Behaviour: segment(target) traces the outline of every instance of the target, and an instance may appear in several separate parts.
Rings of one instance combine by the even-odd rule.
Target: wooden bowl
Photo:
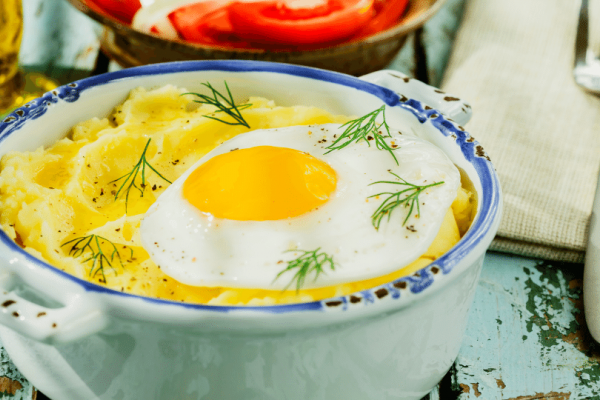
[[[234,49],[190,43],[183,41],[170,40],[135,30],[113,18],[88,6],[85,0],[68,0],[74,7],[102,24],[104,28],[100,41],[103,52],[116,61],[123,67],[129,67],[170,61],[236,59],[256,60],[289,63],[337,71],[357,76],[385,68],[394,58],[405,42],[408,35],[421,26],[440,9],[445,0],[411,0],[404,16],[395,26],[372,36],[355,41],[312,50],[280,50],[274,51],[262,49]]]

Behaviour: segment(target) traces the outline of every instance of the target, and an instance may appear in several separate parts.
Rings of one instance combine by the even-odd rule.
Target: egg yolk
[[[250,148],[237,150],[216,156],[201,165],[188,176],[183,186],[183,195],[193,205],[202,212],[209,213],[218,218],[259,221],[283,219],[298,216],[310,211],[327,202],[336,185],[336,173],[329,165],[305,152],[288,148],[269,146],[259,146]]]

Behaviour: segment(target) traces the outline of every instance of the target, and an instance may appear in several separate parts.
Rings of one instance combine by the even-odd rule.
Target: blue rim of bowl
[[[413,274],[376,287],[351,294],[312,302],[264,306],[227,306],[187,303],[148,297],[116,291],[73,276],[26,252],[0,228],[0,242],[11,250],[21,254],[29,262],[53,272],[78,284],[87,291],[140,299],[154,304],[171,305],[192,309],[221,312],[240,311],[259,311],[272,314],[303,311],[323,311],[331,309],[347,310],[357,303],[372,304],[383,298],[402,299],[401,291],[407,290],[415,294],[421,294],[433,285],[434,276],[441,271],[444,276],[450,274],[456,265],[480,243],[493,226],[500,210],[501,198],[499,181],[491,162],[480,144],[459,126],[443,117],[441,113],[416,100],[403,97],[390,90],[345,74],[307,67],[262,61],[227,60],[223,61],[190,61],[163,63],[131,68],[86,78],[57,88],[30,102],[0,120],[0,145],[7,137],[20,129],[27,121],[36,119],[44,115],[52,105],[60,101],[77,102],[80,93],[87,89],[124,79],[150,75],[164,75],[176,73],[213,70],[227,72],[264,72],[285,74],[338,84],[366,92],[377,97],[390,107],[400,107],[409,111],[422,123],[428,121],[443,135],[453,137],[465,158],[474,167],[481,181],[482,192],[478,199],[480,210],[468,231],[454,247],[432,263]]]

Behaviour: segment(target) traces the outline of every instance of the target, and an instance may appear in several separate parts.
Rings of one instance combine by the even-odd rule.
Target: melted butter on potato
[[[150,259],[140,242],[139,227],[143,215],[169,184],[152,171],[146,170],[146,186],[142,196],[134,189],[130,192],[126,215],[124,191],[115,201],[115,196],[124,180],[115,181],[130,172],[139,159],[147,143],[151,139],[146,154],[147,161],[167,179],[172,182],[204,155],[223,142],[249,130],[245,127],[228,125],[202,116],[215,111],[214,107],[192,103],[193,96],[180,96],[186,91],[170,86],[154,90],[136,89],[108,118],[94,118],[76,125],[66,137],[49,148],[21,153],[8,153],[0,161],[0,223],[7,234],[32,254],[73,275],[121,291],[152,297],[197,303],[263,305],[310,301],[347,294],[381,284],[415,272],[433,261],[452,247],[466,231],[473,218],[475,201],[470,191],[461,189],[445,218],[437,237],[426,253],[413,263],[391,274],[369,280],[319,289],[279,291],[248,289],[207,288],[184,285],[167,276]],[[335,116],[314,107],[278,107],[271,101],[260,98],[250,98],[251,106],[243,111],[244,118],[254,130],[289,126],[347,122],[347,117]],[[91,234],[100,236],[116,244],[123,266],[115,256],[110,267],[105,266],[106,283],[100,273],[90,277],[91,262],[83,264],[84,257],[74,258],[68,255],[71,245],[62,246],[67,241]]]

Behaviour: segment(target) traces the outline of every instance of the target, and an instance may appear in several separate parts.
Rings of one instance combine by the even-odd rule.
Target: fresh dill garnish
[[[73,257],[77,258],[87,253],[90,256],[82,262],[86,263],[89,261],[93,261],[89,274],[93,279],[100,272],[103,282],[106,283],[105,268],[107,266],[117,273],[112,264],[116,255],[122,268],[123,263],[116,245],[107,239],[98,235],[92,234],[87,236],[79,237],[64,243],[61,247],[74,243],[71,247],[68,254]],[[107,246],[111,252],[110,256],[107,256],[102,247],[103,243]],[[131,252],[130,258],[133,258],[133,249],[129,248]],[[129,246],[123,246],[125,249]]]
[[[146,159],[146,153],[152,138],[149,138],[139,160],[130,172],[108,183],[114,183],[124,179],[123,183],[115,193],[115,202],[125,187],[126,198],[125,205],[127,214],[127,208],[129,195],[132,188],[137,189],[140,193],[140,197],[143,197],[144,189],[146,186],[146,167],[150,168],[153,171],[161,178],[170,184],[171,182],[158,172]],[[135,183],[135,181],[140,171],[141,168],[141,177],[142,181],[140,187]]]
[[[252,105],[248,103],[240,105],[236,105],[226,81],[224,81],[225,86],[229,98],[228,98],[215,89],[209,82],[203,83],[201,84],[208,88],[212,93],[212,97],[194,92],[183,93],[182,95],[193,95],[199,97],[201,100],[192,100],[197,103],[211,105],[216,107],[219,109],[214,113],[223,112],[232,117],[236,122],[227,121],[208,115],[204,115],[204,117],[211,119],[230,125],[242,125],[250,128],[249,124],[244,119],[240,111],[251,106]]]
[[[290,250],[286,252],[293,252],[302,253],[300,256],[293,260],[287,262],[287,267],[277,275],[274,281],[284,274],[289,271],[297,270],[291,281],[283,290],[287,290],[296,280],[296,291],[298,292],[303,286],[308,274],[314,271],[315,272],[314,281],[316,281],[321,273],[325,273],[324,269],[327,265],[331,270],[335,270],[335,263],[333,257],[324,252],[319,253],[320,248],[312,251],[300,250]]]
[[[346,127],[344,132],[330,145],[326,148],[330,150],[325,153],[325,155],[335,150],[339,150],[347,146],[352,143],[357,143],[363,139],[370,147],[370,141],[374,140],[377,148],[381,150],[387,150],[392,156],[398,166],[398,161],[393,152],[398,147],[393,148],[386,142],[384,138],[392,138],[385,117],[385,104],[379,108],[359,118],[347,122],[340,127]],[[384,119],[381,124],[377,124],[376,120],[380,113]],[[385,128],[386,134],[381,133],[381,127]]]
[[[373,226],[378,230],[382,220],[386,215],[389,222],[393,210],[402,205],[409,208],[408,213],[402,224],[404,226],[415,209],[416,206],[417,215],[420,215],[419,196],[426,189],[443,184],[443,181],[421,186],[415,185],[408,182],[393,172],[387,171],[401,181],[379,181],[371,183],[370,185],[382,183],[406,186],[406,188],[397,192],[384,192],[370,196],[369,198],[378,196],[389,195],[371,216]],[[405,195],[404,198],[400,196]]]

